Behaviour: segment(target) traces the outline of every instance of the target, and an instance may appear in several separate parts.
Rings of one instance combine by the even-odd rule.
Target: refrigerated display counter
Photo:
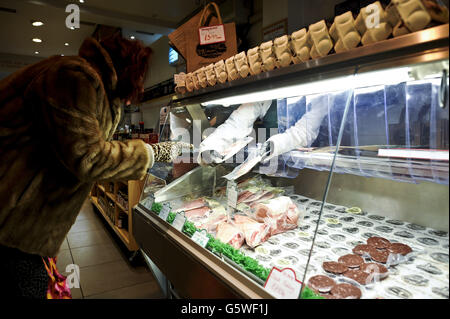
[[[137,243],[152,262],[154,269],[161,273],[175,296],[183,298],[277,298],[281,296],[265,285],[272,270],[291,268],[302,289],[297,298],[449,298],[448,217],[449,212],[448,129],[448,28],[447,24],[318,59],[189,93],[173,101],[172,112],[189,112],[188,108],[204,109],[214,105],[217,113],[223,107],[268,100],[276,101],[278,133],[291,129],[310,110],[320,108],[325,111],[316,138],[307,148],[295,149],[278,157],[275,167],[269,170],[267,164],[258,164],[249,172],[232,183],[223,178],[239,164],[228,163],[215,166],[200,166],[168,184],[154,187],[154,178],[148,178],[139,203],[134,209],[133,230]],[[257,144],[249,143],[241,156],[248,156]],[[237,206],[230,205],[230,196],[237,193]]]

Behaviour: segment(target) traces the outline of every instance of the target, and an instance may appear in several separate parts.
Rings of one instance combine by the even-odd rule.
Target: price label
[[[159,217],[165,221],[166,221],[169,214],[171,208],[169,203],[165,203],[162,208],[160,212]]]
[[[192,237],[190,238],[199,245],[204,248],[207,244],[209,240],[209,238],[206,234],[206,231],[202,230],[204,231],[196,231]]]
[[[203,45],[217,43],[226,42],[224,25],[222,24],[223,25],[218,25],[206,27],[199,28],[199,31],[200,45]]]
[[[236,208],[237,204],[238,193],[237,184],[235,181],[231,181],[231,180],[227,182],[227,203],[229,207]]]
[[[144,203],[144,207],[145,207],[149,210],[151,211],[154,201],[155,200],[153,194],[149,194],[149,196],[145,199]]]
[[[180,84],[184,84],[186,79],[186,74],[184,73],[180,73],[178,74],[174,74],[174,81],[176,85]]]
[[[186,217],[184,216],[184,212],[181,212],[177,214],[172,224],[173,227],[177,229],[177,230],[181,232],[184,225],[186,221]]]
[[[285,268],[281,270],[275,267],[271,271],[264,286],[267,291],[275,297],[279,299],[297,299],[300,293],[302,284],[296,279],[296,275],[294,270],[290,268]]]

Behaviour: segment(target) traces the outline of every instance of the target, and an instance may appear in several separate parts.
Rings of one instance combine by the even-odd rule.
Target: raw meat
[[[242,245],[244,241],[244,235],[240,229],[226,222],[221,222],[217,227],[217,234],[216,238],[225,243],[229,244],[235,248],[235,249],[239,249]]]
[[[270,237],[270,226],[264,223],[260,223],[248,217],[239,215],[235,215],[235,224],[244,234],[247,245],[253,248],[259,245]]]
[[[199,218],[205,217],[208,215],[211,210],[209,207],[205,206],[203,207],[202,207],[185,211],[185,215],[187,218],[189,220],[193,218],[196,218],[201,217]]]
[[[246,190],[238,194],[237,204],[239,204],[243,202],[243,201],[253,195],[254,194],[250,191]]]
[[[227,221],[227,216],[225,208],[222,206],[220,206],[213,209],[212,212],[207,219],[199,228],[204,229],[206,229],[208,232],[213,233],[217,231],[217,226],[221,223]]]
[[[257,200],[258,200],[266,194],[269,192],[264,190],[260,190],[258,191],[252,195],[248,197],[241,202],[246,203],[251,203]]]
[[[300,213],[297,207],[290,198],[285,196],[283,196],[264,202],[262,202],[255,206],[255,218],[257,221],[264,222],[270,226],[271,231],[269,232],[273,235],[289,230],[296,228],[298,225],[298,221]]]
[[[183,211],[187,212],[188,211],[200,208],[206,206],[207,204],[206,200],[204,198],[201,198],[194,200],[184,204],[181,208],[177,209],[176,212]]]

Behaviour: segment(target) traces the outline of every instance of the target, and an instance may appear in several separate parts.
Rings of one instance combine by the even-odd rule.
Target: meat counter
[[[272,269],[292,269],[297,280],[302,283],[302,298],[449,298],[448,219],[448,25],[384,41],[383,46],[374,45],[317,59],[313,65],[298,65],[221,85],[176,99],[172,106],[173,113],[185,116],[193,125],[199,112],[213,106],[218,114],[222,108],[269,99],[276,102],[277,134],[291,129],[310,109],[325,109],[315,139],[305,147],[292,149],[277,158],[276,169],[268,172],[266,164],[258,164],[248,173],[230,183],[224,177],[238,166],[229,160],[224,165],[198,167],[165,186],[150,174],[140,200],[134,211],[134,235],[143,252],[148,256],[154,270],[161,274],[175,296],[191,298],[275,298],[280,296],[264,287]],[[249,144],[242,153],[243,158],[249,157],[255,145]],[[207,116],[202,116],[203,129],[208,128]],[[229,204],[235,193],[235,203]]]

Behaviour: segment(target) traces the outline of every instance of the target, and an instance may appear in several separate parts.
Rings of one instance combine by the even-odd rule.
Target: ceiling
[[[122,28],[123,35],[128,37],[133,36],[149,45],[161,37],[172,32],[183,19],[201,6],[202,0],[166,0],[162,1],[154,0],[84,0],[84,4],[76,0],[69,1],[63,0],[0,0],[0,53],[34,56],[42,58],[57,54],[76,55],[83,40],[87,37],[92,35],[98,24]],[[66,4],[75,3],[80,6],[80,16],[81,24],[79,29],[71,30],[65,26],[66,17],[70,14],[65,12]],[[43,26],[35,27],[31,24],[32,19],[44,22]],[[41,38],[43,43],[33,43],[32,38]],[[3,7],[11,10],[2,10]]]

